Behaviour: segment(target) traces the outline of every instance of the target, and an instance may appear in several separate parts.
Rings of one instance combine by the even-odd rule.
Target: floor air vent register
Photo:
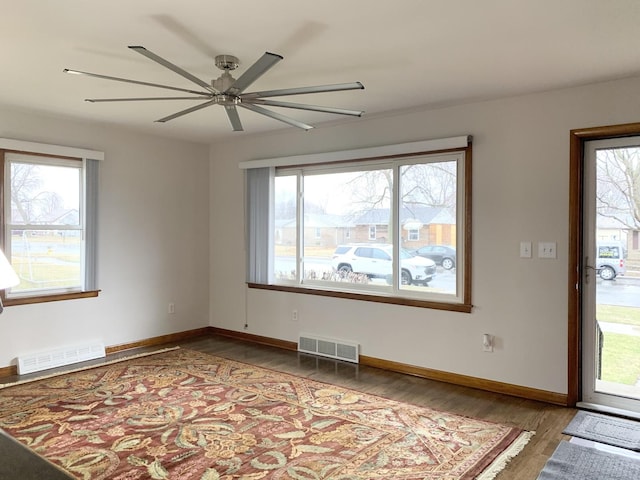
[[[105,357],[106,355],[104,343],[99,342],[60,348],[22,355],[18,357],[17,361],[18,371],[20,375],[44,370],[60,366],[68,365],[84,361]]]
[[[304,334],[299,337],[298,347],[298,351],[346,361],[354,363],[359,363],[359,346],[357,343],[341,340],[327,338]]]

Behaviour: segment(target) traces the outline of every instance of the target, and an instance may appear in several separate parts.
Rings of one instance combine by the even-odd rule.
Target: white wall
[[[640,79],[636,78],[524,96],[379,117],[357,119],[304,132],[291,128],[275,134],[218,143],[211,147],[211,284],[210,299],[211,325],[241,332],[246,320],[249,333],[297,342],[299,331],[358,341],[363,355],[560,393],[567,393],[567,332],[569,129],[639,121]],[[473,134],[473,312],[468,314],[261,290],[250,290],[245,287],[243,173],[237,166],[240,161],[383,145],[459,135]],[[520,240],[558,242],[558,260],[518,258]],[[483,353],[481,339],[484,332],[497,336],[497,347],[494,353]],[[299,310],[299,322],[291,322],[291,309]]]
[[[0,367],[14,364],[17,355],[49,348],[76,344],[98,339],[110,346],[142,340],[161,335],[208,326],[209,260],[209,175],[208,146],[135,134],[108,126],[79,122],[0,107],[0,137],[86,148],[105,152],[105,159],[100,165],[98,273],[99,297],[41,304],[7,307],[0,317]],[[175,314],[168,314],[168,302],[175,302]]]

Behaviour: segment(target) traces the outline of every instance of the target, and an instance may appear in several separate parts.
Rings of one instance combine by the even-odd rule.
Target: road
[[[622,277],[611,281],[598,280],[596,286],[596,296],[598,304],[616,305],[621,306],[640,307],[640,278]]]

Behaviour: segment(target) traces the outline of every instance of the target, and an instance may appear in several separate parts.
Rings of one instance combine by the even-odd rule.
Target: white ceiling
[[[220,75],[212,60],[218,54],[230,54],[240,58],[240,68],[233,73],[236,78],[267,50],[285,57],[246,91],[264,90],[359,81],[365,85],[365,90],[286,97],[282,100],[363,110],[369,115],[507,96],[640,75],[640,0],[397,0],[391,3],[374,0],[31,0],[25,1],[1,0],[4,6],[0,31],[0,103],[68,117],[117,124],[131,129],[204,143],[221,138],[296,128],[247,110],[238,109],[246,132],[233,132],[223,108],[215,105],[163,124],[153,121],[194,105],[193,101],[87,103],[84,98],[128,97],[173,95],[171,91],[62,73],[65,68],[187,88],[195,87],[187,80],[126,47],[138,44],[207,81]],[[357,118],[279,108],[281,113],[317,126],[327,122],[358,122]]]

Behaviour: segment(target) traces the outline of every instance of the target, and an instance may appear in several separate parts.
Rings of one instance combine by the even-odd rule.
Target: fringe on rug
[[[180,346],[168,347],[163,349],[126,356],[121,357],[94,364],[67,370],[56,371],[56,372],[14,382],[6,383],[0,383],[0,390],[6,388],[13,386],[34,382],[67,374],[74,373],[126,361],[133,359],[154,355],[180,349]]]
[[[532,431],[524,431],[517,439],[494,460],[481,474],[476,477],[476,480],[493,480],[500,472],[504,470],[509,462],[520,453],[529,442],[536,432]]]

